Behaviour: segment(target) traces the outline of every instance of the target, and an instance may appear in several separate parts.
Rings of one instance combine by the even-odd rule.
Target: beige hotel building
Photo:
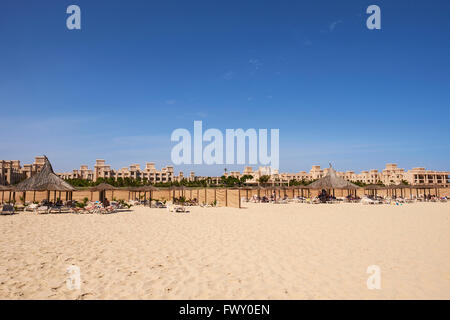
[[[115,170],[102,159],[97,159],[93,169],[89,169],[87,165],[81,165],[80,169],[75,169],[70,172],[56,174],[64,179],[83,179],[95,181],[99,178],[125,178],[146,180],[152,183],[179,181],[183,179],[194,181],[208,178],[211,184],[217,184],[220,180],[220,176],[212,177],[200,177],[191,171],[187,177],[180,171],[178,176],[175,175],[173,166],[167,166],[158,171],[155,167],[155,163],[147,162],[142,170],[139,164],[132,164],[128,167]],[[381,182],[386,185],[399,184],[403,179],[412,185],[421,185],[436,184],[444,186],[450,186],[450,171],[434,171],[419,167],[406,171],[395,164],[387,164],[385,169],[381,171],[374,169],[363,171],[358,174],[353,171],[337,172],[337,174],[347,180],[354,182],[358,181],[368,184],[374,184]],[[232,176],[239,178],[245,175],[252,175],[253,179],[246,181],[255,185],[260,177],[266,175],[270,176],[269,183],[277,184],[286,183],[294,179],[298,181],[318,179],[325,176],[329,169],[314,165],[309,172],[303,171],[295,173],[281,173],[268,167],[260,167],[254,171],[252,167],[245,167],[242,173],[238,171],[232,171],[224,173],[225,176]],[[44,156],[36,156],[33,164],[25,164],[21,166],[19,160],[0,160],[0,185],[6,185],[14,184],[40,171],[44,163]]]

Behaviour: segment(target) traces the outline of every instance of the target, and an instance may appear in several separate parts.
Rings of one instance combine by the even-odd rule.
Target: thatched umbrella
[[[391,190],[391,196],[393,196],[397,197],[397,191],[399,188],[401,195],[402,199],[404,196],[403,188],[404,189],[409,188],[412,186],[403,184],[399,184],[397,185],[390,185],[386,187],[388,188],[386,189]],[[411,193],[411,189],[410,189],[410,193]]]
[[[4,201],[4,193],[5,191],[9,191],[9,203],[11,200],[11,191],[14,191],[15,190],[13,186],[8,186],[0,185],[0,191],[2,191],[2,198],[1,202],[3,205]]]
[[[180,186],[172,186],[169,188],[173,191],[173,195],[172,196],[174,200],[175,196],[175,191],[177,190],[181,191],[181,196],[184,196],[184,192],[189,189],[186,186],[182,185]]]
[[[21,182],[15,186],[15,191],[24,191],[24,203],[25,201],[26,191],[34,191],[34,197],[33,202],[35,199],[35,191],[47,191],[48,200],[50,200],[50,191],[54,191],[54,197],[56,201],[56,192],[59,191],[59,193],[63,192],[67,192],[71,194],[76,189],[68,183],[56,175],[53,170],[51,164],[46,156],[44,156],[44,164],[40,172],[25,180]],[[67,199],[67,193],[66,196]]]
[[[149,202],[149,206],[151,206],[152,196],[152,192],[155,191],[159,190],[159,189],[155,187],[150,185],[146,185],[146,186],[135,187],[130,189],[130,191],[135,192],[139,192],[139,200],[140,198],[140,192],[144,192],[144,201],[146,201],[146,192],[149,192],[150,194]]]
[[[264,190],[264,195],[266,195],[266,188],[262,186],[258,185],[259,186],[254,186],[250,188],[258,190],[257,191],[258,197],[261,198],[261,196],[260,191],[263,190]]]
[[[318,180],[313,182],[306,186],[310,189],[317,189],[321,190],[323,189],[328,190],[332,190],[334,195],[334,189],[348,190],[350,194],[350,190],[354,190],[356,191],[360,187],[336,175],[336,171],[332,168],[331,163],[329,170],[326,176]]]
[[[100,183],[99,185],[89,188],[89,191],[91,191],[91,201],[92,199],[92,192],[99,192],[99,200],[102,201],[103,201],[105,196],[105,192],[108,190],[111,190],[112,192],[112,196],[113,198],[114,190],[118,190],[119,189],[107,183]]]
[[[416,189],[417,198],[418,196],[419,190],[422,190],[423,188],[424,193],[424,197],[426,194],[426,190],[428,190],[428,193],[431,194],[431,189],[435,189],[436,194],[434,195],[439,196],[439,189],[443,187],[440,185],[435,184],[431,184],[429,185],[420,185],[408,186],[408,187]]]
[[[372,191],[372,195],[377,196],[377,191],[379,190],[383,190],[387,188],[381,185],[375,184],[371,184],[363,187],[365,191],[366,190],[370,190]]]
[[[300,194],[299,192],[296,193],[298,193],[297,197],[298,196],[304,197],[304,190],[308,190],[308,196],[310,191],[308,187],[309,186],[301,185],[297,185],[293,186],[289,186],[288,188],[293,190],[293,195],[295,199],[295,190],[300,190]]]
[[[245,190],[246,194],[246,199],[249,200],[249,191],[253,189],[253,187],[251,186],[244,186],[240,187],[241,190]]]

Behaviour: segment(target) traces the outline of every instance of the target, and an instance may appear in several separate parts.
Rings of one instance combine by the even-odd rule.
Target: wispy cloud
[[[342,20],[338,20],[333,22],[329,25],[329,31],[332,32],[333,32],[337,25],[343,22]]]
[[[250,65],[251,63],[252,69],[252,73],[255,73],[261,68],[262,64],[259,59],[257,59],[253,58],[249,60]]]
[[[169,105],[174,105],[176,102],[176,100],[174,99],[169,99],[164,102]]]
[[[233,71],[229,71],[225,73],[222,77],[223,79],[228,80],[232,80],[234,78],[235,74]]]

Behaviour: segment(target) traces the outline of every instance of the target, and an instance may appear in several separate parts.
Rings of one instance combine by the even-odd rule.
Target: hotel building
[[[89,169],[87,165],[81,165],[80,169],[75,169],[70,172],[56,174],[64,179],[82,179],[95,181],[99,178],[112,178],[116,180],[120,178],[125,178],[145,180],[151,183],[164,183],[184,180],[193,181],[208,179],[210,184],[218,184],[221,180],[220,176],[210,177],[196,176],[192,170],[187,177],[181,170],[178,176],[175,175],[173,166],[167,166],[158,171],[155,167],[155,163],[149,162],[145,164],[145,168],[141,169],[140,164],[135,164],[115,170],[102,159],[97,159],[93,169]],[[406,171],[395,164],[387,164],[385,168],[380,171],[373,169],[358,174],[353,171],[337,172],[339,176],[349,181],[371,184],[382,183],[386,185],[400,184],[403,180],[412,185],[424,185],[435,184],[445,186],[450,186],[450,172],[427,170],[421,166]],[[301,171],[294,173],[281,173],[268,167],[260,167],[254,171],[252,167],[245,167],[242,173],[238,171],[226,172],[222,175],[239,178],[246,174],[254,177],[246,182],[255,185],[261,176],[270,176],[268,183],[275,184],[287,184],[292,180],[313,180],[321,178],[327,174],[329,169],[314,165],[309,172]],[[41,170],[44,164],[44,156],[37,156],[33,164],[25,164],[21,166],[19,160],[0,160],[0,184],[5,185],[15,184],[26,178],[30,177]]]
[[[411,185],[423,185],[436,184],[446,186],[450,185],[450,171],[439,171],[427,170],[423,167],[419,167],[406,171],[402,168],[398,168],[397,164],[386,164],[386,168],[381,171],[374,169],[367,171],[363,171],[358,174],[353,171],[337,172],[337,175],[349,181],[356,182],[361,182],[367,184],[376,184],[381,182],[385,185],[391,185],[400,184],[403,180],[407,182]],[[239,178],[245,175],[252,175],[253,179],[247,181],[247,183],[257,183],[259,178],[264,175],[270,176],[268,183],[277,184],[286,184],[293,180],[301,181],[304,180],[312,180],[319,179],[327,175],[329,168],[322,169],[319,165],[314,165],[309,172],[303,171],[295,173],[279,173],[278,170],[273,170],[269,167],[260,167],[254,172],[252,167],[246,167],[242,173],[235,171],[225,173],[226,176],[231,176]]]

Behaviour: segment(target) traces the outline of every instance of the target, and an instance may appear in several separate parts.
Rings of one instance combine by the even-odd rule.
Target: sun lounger
[[[0,213],[2,215],[11,215],[15,213],[14,207],[13,205],[5,204],[4,206],[3,204],[2,211]]]
[[[62,209],[62,206],[53,206],[49,207],[48,213],[61,213]]]
[[[35,212],[39,214],[44,214],[45,212],[45,214],[49,213],[49,207],[47,206],[39,206],[36,210]]]
[[[25,211],[29,211],[36,212],[36,209],[40,206],[37,204],[33,203],[31,204],[26,207],[25,206]]]
[[[374,200],[371,199],[367,197],[366,197],[362,199],[361,202],[364,205],[370,205],[375,203]]]
[[[166,208],[166,205],[163,203],[159,201],[157,201],[154,205],[155,208]]]

